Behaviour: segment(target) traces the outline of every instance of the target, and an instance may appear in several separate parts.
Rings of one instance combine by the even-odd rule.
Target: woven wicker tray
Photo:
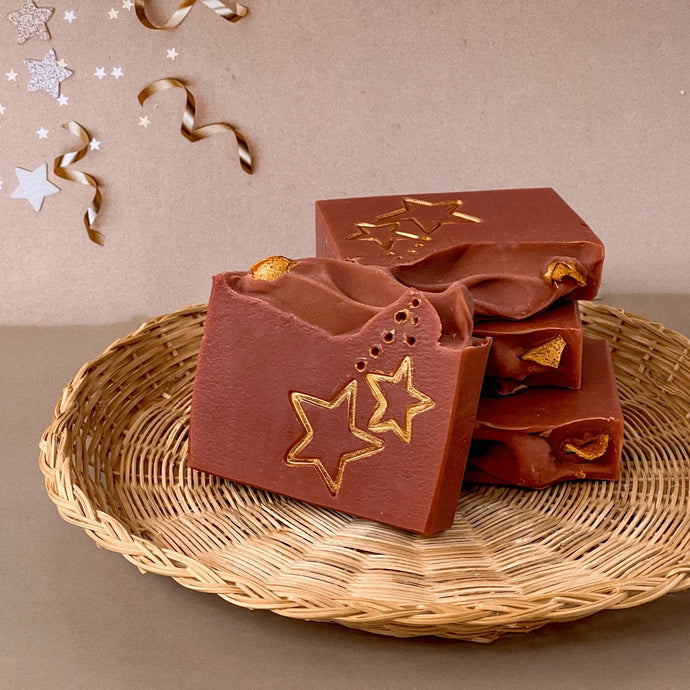
[[[167,575],[189,588],[215,593],[239,606],[269,609],[289,617],[335,622],[376,633],[398,636],[433,635],[487,642],[506,633],[527,632],[550,622],[574,620],[607,608],[631,607],[690,586],[690,342],[680,334],[610,307],[584,303],[581,308],[587,332],[611,342],[626,422],[623,478],[619,483],[589,482],[563,484],[540,492],[484,486],[462,494],[453,528],[432,537],[419,537],[186,469],[188,416],[197,355],[204,324],[205,307],[192,307],[151,320],[85,365],[63,391],[53,423],[42,437],[40,462],[49,495],[64,519],[83,528],[100,546],[120,553],[142,570]]]

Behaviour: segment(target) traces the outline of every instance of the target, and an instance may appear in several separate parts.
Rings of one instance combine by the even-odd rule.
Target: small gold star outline
[[[458,210],[462,205],[462,200],[444,200],[436,202],[432,202],[412,197],[402,197],[403,207],[377,216],[374,223],[365,222],[355,223],[359,230],[346,238],[369,241],[373,241],[386,251],[392,254],[392,248],[396,241],[407,239],[426,242],[431,241],[433,233],[441,226],[463,223],[482,223],[481,219]],[[430,224],[426,224],[415,215],[417,209],[431,210],[439,208],[438,217],[434,218]],[[409,222],[416,226],[417,230],[409,231],[400,228],[403,222]],[[373,234],[372,230],[382,231],[383,237]],[[432,218],[437,214],[432,214]]]
[[[405,443],[410,443],[412,436],[412,421],[416,415],[434,408],[436,404],[431,398],[414,387],[413,382],[413,365],[411,355],[406,355],[395,372],[389,375],[370,373],[366,374],[366,380],[377,402],[377,405],[369,421],[368,427],[371,432],[382,433],[388,431],[394,431]],[[388,406],[388,402],[379,384],[384,381],[397,385],[405,378],[405,388],[408,394],[417,401],[414,405],[406,408],[405,415],[404,428],[393,418],[384,419]]]
[[[398,222],[381,224],[362,222],[356,224],[357,232],[346,237],[347,240],[355,239],[365,241],[371,241],[380,246],[384,251],[392,253],[391,250],[394,243],[400,238],[397,233],[399,226]]]
[[[287,454],[285,460],[289,465],[298,466],[314,466],[332,495],[336,496],[342,485],[346,466],[353,461],[374,455],[384,449],[385,445],[384,441],[356,426],[356,408],[357,380],[351,380],[329,401],[300,392],[291,392],[290,399],[293,409],[306,433],[291,447]],[[312,441],[314,437],[314,430],[304,409],[305,403],[329,410],[337,408],[345,402],[347,403],[348,429],[355,438],[365,441],[368,445],[359,449],[345,452],[340,454],[335,477],[331,476],[320,458],[312,457],[297,457]]]

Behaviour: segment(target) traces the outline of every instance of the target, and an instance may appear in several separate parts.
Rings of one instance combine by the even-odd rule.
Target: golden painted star
[[[385,251],[390,252],[395,242],[399,239],[394,232],[400,227],[398,223],[375,224],[362,222],[356,224],[357,232],[347,237],[348,240],[353,239],[373,242],[383,248]]]
[[[402,361],[395,372],[390,375],[372,373],[366,374],[366,380],[377,402],[377,406],[370,419],[368,427],[370,431],[377,433],[393,431],[405,442],[410,443],[412,435],[412,421],[416,415],[434,408],[436,403],[428,396],[415,388],[413,384],[413,368],[411,356],[407,355]],[[404,380],[405,389],[409,396],[418,402],[405,408],[405,419],[401,426],[394,418],[384,418],[388,408],[388,402],[380,386],[382,382],[396,385]]]
[[[432,234],[441,226],[463,223],[481,223],[480,218],[463,213],[458,210],[462,205],[462,200],[444,200],[436,202],[431,202],[410,197],[402,197],[403,207],[378,216],[377,221],[402,223],[406,221],[416,225],[421,235],[412,235],[421,239]]]
[[[356,427],[356,405],[357,381],[352,380],[329,401],[299,392],[291,392],[290,399],[293,409],[306,433],[292,447],[288,452],[285,459],[287,464],[295,466],[312,466],[316,469],[332,495],[336,496],[341,487],[346,466],[353,461],[368,457],[381,451],[385,445],[383,441],[364,430]],[[347,407],[347,425],[354,444],[356,438],[367,445],[354,449],[345,449],[339,454],[335,476],[331,475],[324,465],[322,457],[298,457],[314,441],[314,429],[305,411],[305,405],[310,405],[331,411],[340,407],[344,402]]]
[[[52,8],[38,8],[32,0],[25,0],[21,9],[7,15],[8,20],[14,24],[17,28],[18,33],[17,42],[21,45],[34,36],[44,40],[50,40],[50,35],[47,28],[46,23],[54,11]]]

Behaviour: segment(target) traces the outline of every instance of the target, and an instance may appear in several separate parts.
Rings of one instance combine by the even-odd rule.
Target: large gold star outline
[[[411,197],[402,197],[403,207],[377,216],[374,223],[366,222],[356,223],[357,232],[345,238],[374,242],[390,253],[396,241],[408,239],[418,242],[426,242],[431,241],[433,233],[444,225],[451,225],[461,223],[478,223],[482,222],[480,218],[462,212],[458,210],[462,205],[462,200],[444,200],[436,202],[431,202]],[[415,206],[427,209],[443,208],[438,219],[433,220],[430,225],[426,225],[414,214]],[[401,228],[402,222],[410,222],[419,230],[411,231]]]
[[[395,372],[389,375],[370,373],[366,375],[366,380],[377,402],[377,405],[370,419],[368,427],[370,431],[380,433],[393,430],[405,443],[410,443],[412,436],[412,421],[416,415],[434,408],[436,404],[431,398],[414,387],[413,382],[413,368],[411,356],[406,355]],[[407,394],[418,401],[413,405],[406,408],[405,413],[404,428],[393,418],[384,419],[388,406],[388,402],[379,384],[384,381],[396,384],[400,383],[404,377]]]
[[[424,235],[430,235],[440,227],[444,225],[463,223],[481,223],[481,218],[463,213],[458,210],[464,203],[460,200],[444,200],[436,202],[431,202],[411,197],[403,197],[403,207],[376,217],[377,221],[394,221],[399,223],[403,221],[409,221],[415,224]],[[445,214],[452,216],[450,220],[441,215],[440,219],[432,221],[431,225],[427,227],[414,215],[414,206],[425,208],[445,207]],[[411,215],[405,216],[406,213]]]
[[[329,401],[299,392],[292,392],[289,397],[294,411],[305,430],[305,434],[294,444],[287,454],[285,460],[289,465],[298,466],[313,465],[333,496],[337,495],[342,485],[345,469],[348,464],[356,460],[368,457],[381,451],[385,445],[384,441],[356,426],[356,406],[357,380],[352,380]],[[353,436],[365,442],[369,445],[357,450],[344,452],[339,457],[335,477],[331,476],[320,458],[314,457],[298,457],[301,452],[311,443],[314,437],[314,430],[304,409],[305,403],[329,410],[339,407],[343,402],[347,402],[348,424],[349,430]]]

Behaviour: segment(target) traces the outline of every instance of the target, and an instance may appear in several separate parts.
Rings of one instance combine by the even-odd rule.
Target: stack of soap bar
[[[466,289],[456,284],[433,296],[441,314],[421,291],[404,286],[383,269],[327,259],[305,259],[294,262],[274,256],[254,266],[251,272],[215,275],[193,393],[190,432],[190,467],[316,504],[424,534],[440,531],[451,525],[461,488],[490,341],[472,338],[472,314]]]
[[[493,339],[467,477],[470,481],[505,483],[538,488],[567,479],[587,478],[616,479],[620,470],[622,424],[610,356],[603,342],[583,348],[583,334],[577,300],[594,298],[600,283],[605,247],[587,225],[553,190],[541,188],[327,200],[316,202],[316,237],[318,254],[387,268],[400,282],[424,292],[434,304],[435,294],[461,284],[469,289],[474,303],[474,335]],[[583,361],[589,376],[583,378]]]
[[[316,201],[316,243],[318,255],[352,260],[359,263],[387,267],[403,284],[425,291],[441,291],[457,281],[468,287],[473,297],[475,319],[525,319],[542,311],[559,299],[575,300],[594,298],[599,287],[605,247],[581,218],[551,188],[538,188],[435,194],[419,194]]]
[[[605,341],[585,338],[581,389],[576,391],[553,388],[532,388],[516,395],[504,397],[483,397],[480,402],[470,456],[465,479],[471,482],[506,484],[535,488],[541,488],[557,482],[575,479],[600,479],[615,480],[619,478],[623,430],[623,420],[608,345]]]

